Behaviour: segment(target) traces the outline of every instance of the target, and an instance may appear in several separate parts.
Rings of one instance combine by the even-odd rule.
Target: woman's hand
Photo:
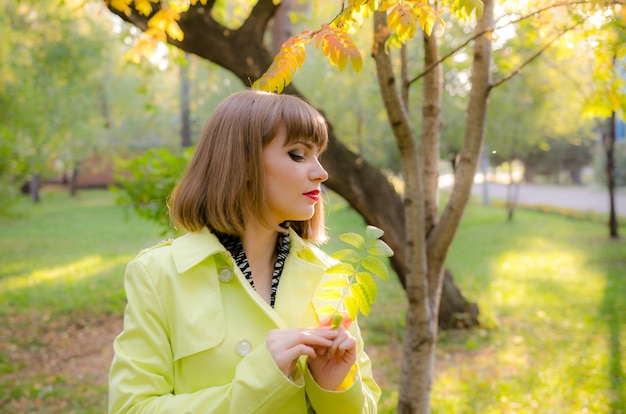
[[[327,347],[317,347],[315,356],[308,358],[308,367],[319,386],[328,390],[334,390],[339,387],[350,371],[356,360],[356,339],[347,331],[352,321],[345,316],[340,326],[336,329],[337,335],[333,340],[331,345]],[[321,322],[321,327],[325,328],[333,322],[330,318]]]
[[[317,355],[318,350],[328,349],[332,348],[334,342],[333,340],[338,337],[340,333],[336,330],[331,329],[329,325],[316,328],[271,330],[268,335],[266,342],[267,349],[281,371],[288,377],[289,377],[294,369],[298,358],[302,355],[306,355],[310,358],[315,359]]]

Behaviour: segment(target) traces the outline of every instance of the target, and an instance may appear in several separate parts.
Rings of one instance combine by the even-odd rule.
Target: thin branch
[[[533,54],[524,62],[516,68],[511,71],[498,80],[490,84],[490,90],[502,84],[508,80],[519,74],[524,68],[540,56],[559,39],[568,32],[574,29],[586,21],[588,17],[578,22],[572,26],[566,29],[556,36]]]
[[[427,66],[423,71],[408,82],[409,87],[413,83],[421,79],[438,65],[444,62],[464,48],[470,43],[476,39],[484,35],[517,23],[554,8],[575,5],[591,4],[589,0],[580,0],[582,1],[563,2],[554,4],[541,8],[502,25],[497,25],[493,28],[489,28],[474,35],[448,53],[444,55],[437,61]],[[616,0],[606,5],[626,5],[626,0]]]

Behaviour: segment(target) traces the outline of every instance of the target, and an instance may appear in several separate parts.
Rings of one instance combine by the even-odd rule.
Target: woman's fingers
[[[266,342],[267,349],[277,365],[286,376],[289,376],[295,365],[296,361],[300,356],[305,355],[315,359],[316,355],[316,350],[330,347],[339,333],[331,329],[323,328],[313,328],[286,330],[273,330],[269,332]]]

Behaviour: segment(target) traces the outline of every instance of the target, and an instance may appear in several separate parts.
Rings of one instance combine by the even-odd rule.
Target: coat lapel
[[[303,241],[294,231],[290,230],[291,247],[284,266],[275,302],[274,309],[265,303],[250,287],[232,258],[226,259],[229,255],[226,250],[206,227],[199,231],[186,234],[176,239],[172,244],[174,260],[177,271],[183,277],[187,272],[210,256],[220,253],[216,258],[218,262],[224,260],[235,273],[241,282],[251,299],[257,303],[260,309],[276,323],[277,327],[284,328],[303,327],[303,323],[309,324],[319,322],[315,315],[312,300],[323,277],[325,269],[332,264],[327,255],[315,247]]]
[[[289,327],[304,327],[303,324],[309,324],[319,322],[312,306],[312,300],[324,275],[325,269],[329,267],[331,263],[324,259],[328,256],[313,247],[308,245],[294,232],[290,229],[291,249],[285,263],[278,290],[274,309],[281,317]],[[312,311],[308,316],[307,310]]]

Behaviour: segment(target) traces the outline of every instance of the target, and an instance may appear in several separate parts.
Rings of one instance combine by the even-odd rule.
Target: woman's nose
[[[315,181],[319,181],[323,182],[327,180],[328,178],[328,174],[319,161],[316,158],[314,167],[312,170],[311,175],[311,179]]]

